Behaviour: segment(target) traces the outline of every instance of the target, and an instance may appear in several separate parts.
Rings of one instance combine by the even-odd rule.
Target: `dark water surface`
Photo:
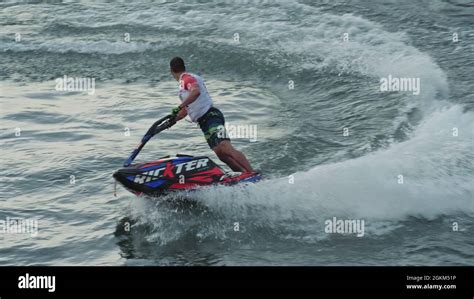
[[[38,220],[38,235],[0,234],[0,265],[425,265],[474,265],[473,126],[474,7],[467,1],[326,1],[290,2],[257,1],[249,4],[228,1],[163,3],[102,4],[86,2],[62,4],[30,4],[0,3],[0,143],[0,219],[19,217]],[[247,155],[255,168],[263,170],[268,180],[245,188],[208,188],[191,195],[198,203],[194,206],[177,206],[161,201],[135,197],[120,187],[114,198],[112,172],[119,167],[151,123],[177,105],[177,85],[167,70],[170,57],[183,56],[192,71],[202,74],[217,106],[223,111],[229,124],[258,125],[258,142],[238,138],[232,142]],[[173,153],[202,154],[218,160],[207,146],[199,129],[184,121],[148,143],[138,160],[145,161]],[[324,221],[333,218],[365,220],[365,236],[326,234]],[[420,77],[421,93],[380,91],[380,77]],[[55,91],[55,79],[63,76],[95,78],[95,93]],[[126,222],[132,223],[130,232],[123,231]],[[457,44],[452,41],[454,31],[460,36]],[[130,42],[123,42],[125,33],[130,33]],[[21,33],[21,41],[15,42],[15,33]],[[21,128],[21,136],[15,136],[15,128]],[[458,129],[458,136],[453,138],[453,127]],[[399,175],[403,175],[404,184],[398,184]],[[349,34],[349,41],[343,41],[344,32]],[[349,136],[343,136],[344,127],[349,129]],[[130,128],[130,136],[124,136],[125,128]],[[291,79],[295,89],[288,89]],[[240,231],[233,231],[237,221]]]

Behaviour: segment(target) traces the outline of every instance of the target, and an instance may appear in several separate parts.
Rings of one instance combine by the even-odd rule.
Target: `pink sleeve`
[[[195,84],[197,84],[197,80],[192,76],[188,75],[184,76],[183,77],[183,81],[184,89],[186,90],[190,90],[191,87]]]

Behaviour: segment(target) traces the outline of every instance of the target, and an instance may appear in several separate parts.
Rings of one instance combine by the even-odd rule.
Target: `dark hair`
[[[170,67],[172,71],[176,73],[180,72],[184,72],[186,70],[185,66],[184,61],[181,57],[174,57],[170,62]]]

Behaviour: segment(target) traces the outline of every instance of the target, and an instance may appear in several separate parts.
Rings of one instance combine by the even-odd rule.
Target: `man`
[[[250,164],[244,155],[233,147],[227,135],[225,127],[225,120],[222,112],[213,106],[213,102],[205,86],[202,78],[194,74],[187,73],[183,59],[179,57],[175,57],[170,62],[170,68],[172,76],[179,82],[179,94],[182,104],[172,110],[172,114],[176,116],[176,122],[189,115],[192,121],[198,123],[211,149],[215,152],[219,159],[228,165],[233,171],[240,172],[254,172]]]

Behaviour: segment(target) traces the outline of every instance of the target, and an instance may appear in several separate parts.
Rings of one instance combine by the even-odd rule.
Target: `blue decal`
[[[168,180],[160,179],[160,180],[152,181],[148,183],[144,184],[147,185],[149,187],[155,188],[160,186]]]

